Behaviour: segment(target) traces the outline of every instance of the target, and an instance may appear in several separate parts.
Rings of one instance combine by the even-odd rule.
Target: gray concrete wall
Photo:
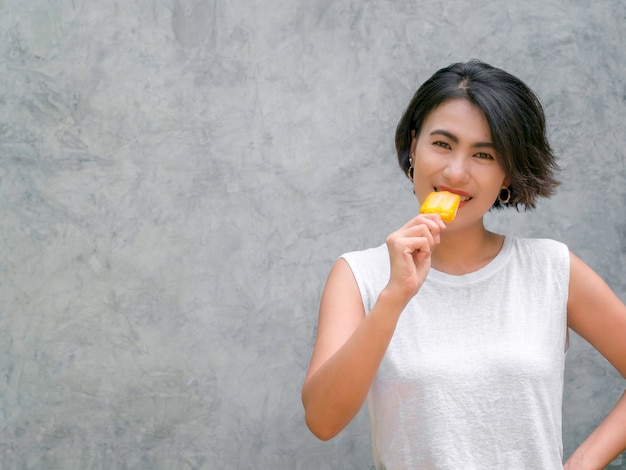
[[[565,169],[559,194],[530,214],[498,213],[489,218],[490,227],[504,232],[561,239],[601,274],[622,299],[626,300],[625,36],[626,6],[623,0],[421,1],[69,0],[0,0],[0,467],[4,469],[363,469],[371,466],[367,417],[363,412],[337,439],[321,444],[305,428],[299,393],[313,342],[320,291],[332,262],[341,252],[375,245],[417,211],[410,186],[395,165],[393,153],[393,128],[416,86],[442,65],[476,57],[517,74],[539,93],[546,107],[552,141]],[[625,386],[621,377],[576,336],[568,358],[564,427],[565,450],[568,455],[611,407]]]

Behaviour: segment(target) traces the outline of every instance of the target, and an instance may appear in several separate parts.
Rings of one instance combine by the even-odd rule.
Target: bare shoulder
[[[568,305],[568,326],[585,339],[593,346],[626,377],[626,306],[598,274],[574,254],[570,252],[570,279]]]
[[[348,263],[343,258],[339,258],[331,269],[322,294],[320,305],[316,339],[307,378],[311,375],[347,341],[365,317],[365,313],[359,289],[356,280]]]

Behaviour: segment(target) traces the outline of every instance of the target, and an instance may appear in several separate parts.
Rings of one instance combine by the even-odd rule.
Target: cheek
[[[483,166],[477,165],[475,169],[477,175],[480,175],[481,180],[485,182],[501,188],[507,179],[505,172],[497,165],[485,165]]]
[[[436,154],[432,152],[422,152],[417,154],[414,163],[414,168],[424,174],[430,174],[438,172],[445,168],[445,159],[440,155]]]

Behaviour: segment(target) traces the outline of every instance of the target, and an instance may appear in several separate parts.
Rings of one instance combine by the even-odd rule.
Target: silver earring
[[[412,182],[413,180],[413,172],[414,174],[413,165],[413,161],[411,157],[410,156],[409,161],[410,165],[407,171],[407,175]]]
[[[511,191],[508,187],[503,187],[498,195],[498,200],[501,204],[505,205],[506,204],[510,201],[511,197]],[[502,194],[503,191],[506,191],[506,197],[503,197]]]

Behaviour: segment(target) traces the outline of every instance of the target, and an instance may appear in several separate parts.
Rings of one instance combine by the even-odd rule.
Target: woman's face
[[[497,160],[488,124],[481,110],[465,99],[453,99],[444,102],[432,111],[423,122],[419,136],[414,136],[411,144],[414,172],[414,188],[418,201],[423,202],[430,192],[445,190],[461,195],[461,201],[456,219],[452,224],[458,226],[472,223],[481,218],[492,206],[502,188],[508,186],[510,182]]]

